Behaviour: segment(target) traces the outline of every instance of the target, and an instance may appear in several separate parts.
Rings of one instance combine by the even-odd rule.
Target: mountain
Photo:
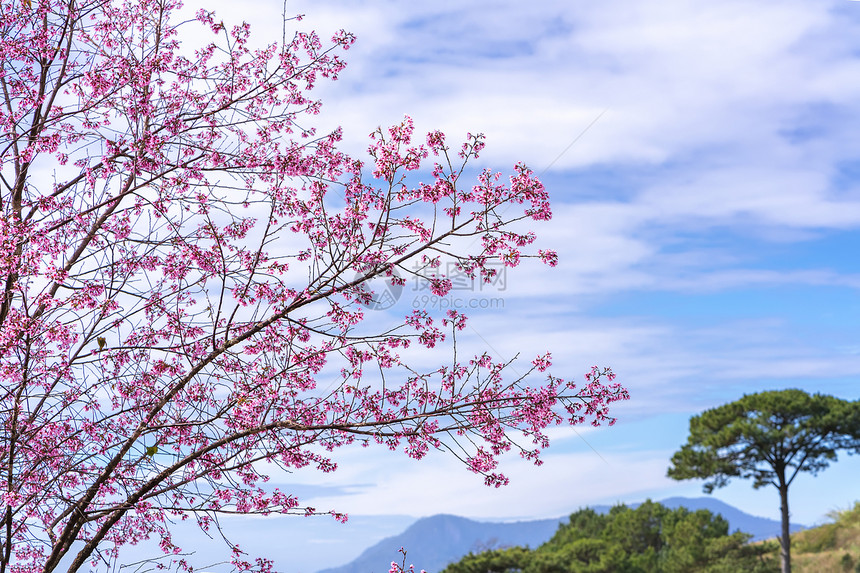
[[[403,533],[385,539],[365,550],[358,558],[343,566],[321,570],[317,573],[387,573],[392,560],[398,560],[398,550],[402,547],[408,551],[406,564],[415,563],[418,570],[424,569],[429,573],[438,573],[448,564],[457,560],[470,552],[478,552],[486,549],[517,545],[535,548],[549,539],[561,523],[567,521],[567,517],[551,519],[505,523],[493,522],[482,522],[451,515],[436,515],[420,519],[407,528]],[[692,510],[704,509],[720,514],[729,522],[730,532],[739,530],[752,534],[754,540],[770,538],[778,534],[780,525],[778,521],[750,515],[714,498],[693,498],[673,497],[661,501],[662,504],[673,509],[682,506]],[[592,508],[601,513],[608,512],[611,506],[603,505]],[[791,524],[791,531],[803,529],[803,525]],[[635,508],[640,504],[630,504]]]
[[[411,563],[420,564],[416,569],[424,569],[430,573],[436,573],[452,562],[469,553],[504,546],[520,545],[536,547],[550,538],[565,518],[506,523],[480,522],[452,515],[436,515],[420,519],[399,535],[387,538],[367,549],[355,560],[343,566],[323,570],[318,573],[388,573],[391,562],[401,557],[398,550],[402,547],[407,549],[407,566]]]
[[[720,514],[729,522],[730,533],[739,530],[753,535],[752,541],[757,541],[777,537],[780,533],[781,525],[779,521],[751,515],[723,502],[713,498],[695,498],[674,497],[659,501],[665,506],[674,509],[682,506],[690,510],[706,509],[715,514]],[[805,529],[804,525],[790,523],[790,532],[796,532]],[[638,504],[631,506],[636,508]]]

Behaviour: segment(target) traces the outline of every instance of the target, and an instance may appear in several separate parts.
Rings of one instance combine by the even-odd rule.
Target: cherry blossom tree
[[[592,369],[581,386],[548,374],[548,353],[515,369],[485,353],[465,358],[457,354],[456,337],[467,318],[454,310],[441,317],[425,310],[383,314],[391,324],[367,320],[373,278],[402,285],[408,277],[426,279],[437,297],[452,289],[447,264],[478,280],[492,281],[498,260],[513,268],[526,256],[556,265],[554,251],[528,251],[536,236],[522,225],[551,218],[546,190],[527,167],[518,164],[507,180],[488,170],[466,184],[465,169],[484,147],[483,135],[472,135],[453,148],[441,132],[431,132],[423,144],[412,144],[412,120],[372,133],[367,163],[338,151],[341,132],[319,133],[309,126],[321,104],[309,96],[317,80],[336,79],[354,36],[340,31],[328,43],[304,31],[262,49],[252,49],[247,24],[228,28],[209,11],[180,22],[178,0],[4,0],[0,5],[0,179],[0,408],[2,501],[0,573],[113,568],[122,546],[153,538],[167,557],[158,566],[189,570],[169,524],[186,519],[211,532],[222,514],[315,514],[293,495],[267,484],[267,473],[309,466],[325,473],[336,469],[335,449],[378,444],[420,459],[431,450],[449,451],[493,487],[508,482],[497,466],[499,456],[511,450],[538,464],[548,425],[613,422],[606,407],[628,395],[608,370]],[[270,570],[272,563],[231,548],[237,570]],[[417,348],[445,352],[435,367],[419,367],[428,357]],[[194,47],[179,42],[179,30],[211,41]],[[417,171],[429,161],[424,184]]]

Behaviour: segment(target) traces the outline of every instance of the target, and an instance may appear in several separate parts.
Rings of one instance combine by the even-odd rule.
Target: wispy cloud
[[[441,127],[455,140],[468,132],[485,131],[489,144],[477,165],[503,170],[521,160],[544,174],[554,202],[554,220],[535,227],[541,247],[558,249],[562,261],[555,270],[528,263],[510,273],[502,310],[475,312],[472,335],[463,335],[464,349],[491,348],[501,359],[553,350],[558,374],[580,375],[591,363],[612,364],[633,393],[633,401],[618,408],[633,429],[592,432],[584,436],[610,463],[610,467],[574,436],[564,435],[542,470],[512,463],[515,486],[486,492],[478,479],[447,459],[416,463],[375,450],[337,453],[341,469],[322,485],[371,484],[350,491],[310,492],[315,502],[357,513],[397,510],[417,515],[445,511],[482,517],[559,515],[559,493],[569,506],[662,493],[696,493],[698,486],[675,486],[664,478],[667,457],[682,438],[688,416],[755,390],[792,386],[856,397],[850,380],[860,375],[856,338],[860,276],[855,260],[860,232],[860,2],[794,0],[731,0],[707,3],[672,0],[657,3],[552,1],[533,3],[497,1],[406,3],[389,0],[290,0],[286,10],[308,14],[300,26],[329,34],[342,27],[355,32],[360,40],[346,55],[350,65],[337,83],[320,85],[323,129],[344,125],[347,150],[362,155],[370,131],[411,114],[420,132]],[[267,38],[280,38],[280,2],[259,0],[252,6],[216,2],[215,9],[247,19]],[[750,501],[745,484],[722,495],[775,516],[777,503]],[[814,521],[818,496],[799,496],[795,508],[802,521]],[[833,496],[851,496],[849,474],[833,468]],[[569,150],[564,149],[606,109],[605,113]]]

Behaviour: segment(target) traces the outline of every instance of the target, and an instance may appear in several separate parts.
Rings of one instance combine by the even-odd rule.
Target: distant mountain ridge
[[[669,508],[684,507],[693,511],[705,508],[715,514],[719,514],[729,522],[730,533],[739,530],[753,535],[752,541],[758,541],[776,537],[780,534],[781,525],[779,521],[748,514],[732,506],[714,498],[695,498],[671,497],[659,502]],[[790,532],[794,533],[808,527],[805,525],[790,523]],[[640,504],[635,504],[631,507],[636,507]]]
[[[429,573],[437,573],[449,564],[469,553],[499,547],[519,545],[534,548],[549,540],[557,529],[559,524],[567,521],[568,516],[552,519],[515,522],[481,522],[453,515],[437,515],[420,519],[407,528],[403,533],[383,540],[367,549],[357,558],[346,565],[321,570],[317,573],[387,573],[392,560],[399,558],[398,550],[402,547],[407,549],[407,564],[416,563],[416,569],[424,569]],[[729,523],[730,533],[739,530],[752,534],[754,540],[770,538],[779,534],[780,525],[778,521],[751,515],[714,498],[694,498],[672,497],[659,502],[672,509],[683,506],[691,510],[707,509],[713,513],[722,515]],[[609,512],[610,505],[590,506],[600,513]],[[798,524],[791,524],[791,532],[806,528]],[[640,504],[629,504],[633,509]]]
[[[343,566],[321,570],[317,573],[388,573],[391,562],[401,557],[398,551],[401,547],[407,549],[407,564],[415,562],[417,570],[424,569],[429,573],[437,573],[448,564],[469,553],[502,546],[522,545],[536,547],[550,538],[565,518],[506,523],[480,522],[458,516],[441,514],[419,519],[399,535],[387,538],[365,550],[357,559]]]

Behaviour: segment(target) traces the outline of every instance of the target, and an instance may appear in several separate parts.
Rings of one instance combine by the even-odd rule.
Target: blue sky
[[[478,164],[506,172],[519,160],[540,171],[553,199],[555,219],[536,228],[540,247],[558,249],[561,261],[555,270],[527,263],[510,273],[505,291],[468,295],[503,299],[503,307],[476,313],[464,345],[506,357],[552,351],[557,375],[580,377],[592,364],[611,365],[632,394],[631,401],[616,409],[619,425],[608,430],[560,429],[541,469],[508,459],[509,487],[492,491],[451,459],[438,454],[418,463],[383,451],[339,452],[340,471],[326,476],[304,471],[274,479],[305,494],[305,502],[362,516],[397,514],[420,516],[443,512],[488,519],[534,518],[564,515],[583,505],[701,494],[701,484],[665,478],[669,458],[685,439],[689,417],[753,391],[794,387],[856,400],[860,386],[860,262],[860,3],[847,0],[726,0],[722,2],[586,0],[434,2],[289,0],[286,10],[307,15],[300,25],[328,34],[342,27],[359,36],[340,80],[316,90],[324,105],[319,129],[344,126],[346,149],[361,155],[371,131],[411,114],[419,132],[440,128],[456,140],[469,131],[486,133],[488,145]],[[860,459],[845,456],[815,479],[803,476],[791,488],[792,519],[815,524],[829,510],[847,507],[859,498]],[[280,37],[281,2],[260,0],[214,7],[226,20],[247,18],[260,40]],[[750,513],[777,518],[777,491],[739,482],[713,495]],[[399,302],[404,309],[417,294],[407,290]]]

